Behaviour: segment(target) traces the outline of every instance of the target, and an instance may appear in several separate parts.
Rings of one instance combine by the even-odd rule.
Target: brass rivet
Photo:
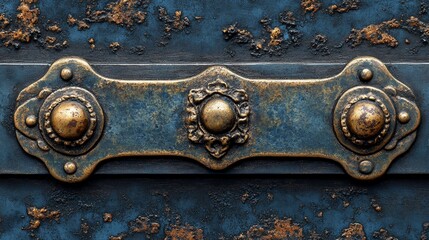
[[[89,124],[89,114],[87,110],[83,105],[78,102],[74,101],[64,101],[54,108],[51,115],[51,124],[54,131],[61,137],[68,140],[73,140],[82,137],[84,133],[88,130]]]
[[[405,123],[404,124],[409,122],[410,120],[410,115],[407,113],[409,112],[403,111],[398,114],[398,119],[401,123]]]
[[[28,127],[34,127],[37,123],[37,117],[34,115],[30,115],[26,117],[25,122]]]
[[[74,174],[76,172],[77,168],[76,164],[73,162],[68,162],[64,164],[64,171],[68,174]]]
[[[362,139],[366,139],[374,137],[382,130],[385,124],[385,118],[383,112],[380,107],[371,101],[360,101],[352,106],[348,114],[347,119],[347,125],[351,133]]]
[[[202,123],[207,130],[212,133],[222,133],[231,130],[234,126],[236,119],[236,115],[234,110],[230,104],[224,99],[217,98],[208,101],[203,107],[201,113],[201,119]]]
[[[364,174],[368,174],[372,172],[374,168],[374,164],[370,161],[368,160],[364,160],[359,163],[359,171]]]
[[[66,81],[70,80],[73,76],[73,73],[71,69],[69,68],[63,68],[61,71],[60,75],[62,79]]]
[[[369,69],[366,68],[361,71],[360,72],[360,79],[363,81],[370,81],[373,77],[373,72]]]

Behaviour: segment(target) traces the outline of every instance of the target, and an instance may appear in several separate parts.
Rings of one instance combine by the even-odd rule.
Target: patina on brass
[[[216,99],[212,99],[205,103],[202,108],[201,115],[201,120],[203,125],[209,132],[214,133],[222,133],[230,130],[235,125],[236,119],[236,114],[232,106],[226,101],[217,97]]]
[[[78,139],[82,137],[88,129],[90,120],[89,113],[83,105],[78,102],[74,101],[64,101],[57,105],[53,110],[51,116],[51,124],[53,129],[60,137],[65,139],[72,140]]]
[[[334,128],[338,138],[343,145],[351,150],[361,154],[368,154],[381,150],[394,134],[395,122],[395,109],[393,104],[385,92],[373,87],[366,87],[361,86],[350,89],[341,96],[334,111]]]
[[[240,76],[221,66],[214,66],[195,76],[184,79],[129,81],[106,78],[96,73],[84,60],[76,58],[66,58],[58,60],[41,79],[30,85],[19,93],[14,119],[17,139],[26,152],[41,159],[55,178],[68,182],[78,182],[87,178],[102,160],[127,156],[180,156],[192,159],[213,170],[224,169],[241,160],[253,157],[285,157],[310,157],[334,160],[340,164],[348,174],[357,179],[368,180],[382,176],[395,158],[409,149],[416,138],[416,130],[420,123],[420,112],[411,89],[393,77],[382,62],[370,57],[363,57],[352,60],[339,75],[322,79],[289,80],[279,79],[251,79]],[[73,76],[68,82],[61,80],[61,71],[66,68],[70,69]],[[28,123],[27,118],[31,115],[37,116],[36,127]],[[83,121],[79,129],[68,125],[74,121]],[[70,103],[78,103],[70,108]]]
[[[373,102],[369,101],[360,101],[354,104],[348,112],[346,119],[346,123],[351,133],[357,136],[357,137],[365,139],[372,138],[379,134],[385,125],[385,118],[384,114],[382,110],[378,105]]]
[[[244,89],[231,89],[229,85],[219,77],[216,81],[209,83],[206,88],[193,89],[189,91],[188,100],[188,117],[186,121],[186,125],[188,132],[188,137],[190,141],[197,143],[204,143],[207,150],[214,158],[221,158],[227,153],[232,143],[242,144],[246,142],[249,136],[248,131],[250,107],[248,103],[248,95]]]
[[[104,117],[101,107],[94,95],[84,89],[76,87],[67,87],[58,90],[48,96],[40,107],[39,116],[40,121],[39,126],[43,137],[47,144],[56,150],[62,153],[72,155],[79,155],[85,153],[93,147],[102,133]]]

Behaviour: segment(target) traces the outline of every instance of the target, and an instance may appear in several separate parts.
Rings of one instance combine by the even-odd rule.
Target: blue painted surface
[[[275,219],[290,218],[303,229],[303,239],[308,239],[313,231],[318,233],[322,239],[335,239],[341,236],[343,229],[348,228],[350,223],[362,223],[367,239],[379,239],[372,236],[374,232],[384,228],[393,236],[399,239],[418,239],[425,234],[423,224],[429,221],[428,217],[427,178],[385,178],[375,183],[367,184],[351,182],[346,178],[293,178],[277,177],[267,178],[259,176],[249,177],[218,177],[212,178],[188,177],[182,178],[165,176],[158,178],[93,178],[83,185],[65,185],[54,182],[50,179],[2,178],[0,184],[0,198],[2,205],[0,212],[0,239],[30,239],[30,233],[42,239],[106,239],[110,236],[127,235],[126,239],[146,239],[145,233],[132,233],[129,226],[138,216],[148,217],[160,225],[159,233],[152,235],[152,239],[164,239],[166,232],[174,225],[183,226],[190,225],[198,229],[202,229],[205,239],[232,239],[256,225],[270,230]],[[27,207],[46,207],[49,211],[58,210],[62,213],[59,221],[51,220],[43,220],[39,228],[33,231],[20,229],[27,227],[31,218],[26,213]],[[103,221],[103,213],[111,213],[114,219],[111,223]],[[86,234],[82,227],[82,223],[90,226]],[[375,211],[376,206],[381,207],[381,211]]]

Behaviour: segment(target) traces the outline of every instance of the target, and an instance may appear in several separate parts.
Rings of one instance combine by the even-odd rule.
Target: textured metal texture
[[[126,156],[171,155],[191,158],[212,169],[223,169],[242,159],[261,156],[320,157],[331,159],[340,163],[351,176],[360,179],[373,179],[384,174],[394,158],[408,149],[415,139],[415,131],[420,122],[420,112],[415,104],[412,91],[393,77],[382,63],[372,58],[358,58],[349,63],[341,73],[334,77],[317,80],[279,80],[247,79],[233,73],[222,67],[213,67],[194,77],[181,80],[155,81],[124,81],[104,78],[94,72],[86,61],[74,58],[65,58],[54,63],[45,76],[21,92],[18,97],[18,106],[14,117],[18,140],[25,151],[43,160],[54,177],[61,180],[71,182],[81,181],[89,176],[100,161],[115,157]],[[366,96],[384,106],[385,119],[381,123],[384,128],[374,134],[384,134],[369,147],[349,141],[340,129],[344,129],[341,109],[347,108],[347,101],[363,101],[362,96]],[[76,140],[63,140],[53,129],[56,118],[52,112],[56,106],[71,98],[75,98],[87,105],[94,117],[90,122],[99,123],[88,129],[83,142],[81,137]],[[206,105],[220,93],[225,94],[236,101],[238,114],[243,118],[237,120],[237,131],[221,135],[208,131],[203,132],[198,119],[204,118],[204,109],[195,105],[207,98]],[[238,133],[244,146],[234,147],[221,159],[211,152],[212,157],[202,149],[186,140],[187,135],[192,140],[215,138],[205,145],[209,151],[219,145],[220,151],[232,144],[232,139]],[[362,83],[359,77],[360,70],[367,68],[374,72],[374,79]],[[395,110],[409,113],[411,120],[406,123],[397,123]],[[25,121],[28,115],[39,115],[39,127],[28,126]],[[60,77],[62,69],[71,69],[74,78],[65,82]],[[77,165],[77,170],[70,174],[62,170],[65,163],[70,161]],[[361,161],[371,161],[372,167],[367,171],[361,171]],[[333,127],[342,144],[351,144],[350,151],[341,146],[335,136]],[[194,107],[186,110],[186,98]],[[229,90],[229,84],[239,90]],[[87,97],[87,89],[94,94]],[[207,85],[208,89],[194,87]],[[247,134],[248,130],[250,136],[245,138],[241,134]],[[108,120],[104,126],[104,114]],[[335,104],[340,110],[333,111]],[[252,111],[248,120],[249,107]],[[91,152],[85,153],[95,145]],[[345,104],[340,99],[347,99]],[[191,113],[186,118],[186,111]],[[185,124],[189,130],[186,134]],[[102,107],[98,107],[98,100]]]
[[[68,1],[42,0],[2,0],[0,4],[0,140],[0,239],[202,239],[256,239],[260,238],[333,239],[428,239],[429,229],[427,190],[429,169],[429,126],[428,46],[429,1],[425,0],[359,0],[250,0],[185,1],[165,0],[140,1],[128,0],[72,0]],[[191,78],[212,66],[224,66],[238,75],[252,79],[315,79],[328,78],[342,71],[348,62],[359,56],[373,56],[381,60],[396,78],[413,90],[422,119],[414,145],[393,162],[385,175],[375,182],[356,182],[346,176],[340,164],[323,158],[281,157],[258,157],[238,162],[225,170],[213,171],[188,158],[169,156],[123,157],[101,163],[89,180],[79,184],[65,184],[52,179],[44,163],[24,152],[16,139],[13,117],[19,92],[47,72],[52,62],[67,56],[78,56],[87,60],[98,73],[109,78],[121,79],[162,80]],[[30,126],[36,122],[31,116],[27,122]],[[67,171],[73,172],[73,165],[67,164]],[[402,115],[397,111],[398,122]]]
[[[0,184],[0,199],[2,203],[0,210],[0,239],[7,239],[126,239],[270,239],[372,239],[376,240],[401,239],[425,239],[429,237],[427,185],[429,179],[416,177],[404,178],[393,176],[372,183],[354,182],[347,177],[321,177],[313,174],[312,178],[245,176],[238,177],[230,176],[192,176],[187,177],[167,176],[152,178],[129,177],[125,178],[97,177],[82,184],[72,185],[53,181],[51,177],[41,178],[2,178]],[[44,210],[43,214],[35,214]],[[38,220],[40,225],[34,225]]]

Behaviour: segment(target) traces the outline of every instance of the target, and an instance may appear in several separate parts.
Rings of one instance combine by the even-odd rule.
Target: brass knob
[[[230,130],[233,128],[236,121],[236,114],[232,106],[224,99],[216,98],[217,99],[212,99],[207,102],[203,107],[201,113],[201,120],[203,125],[209,132],[214,133],[222,133]]]
[[[384,114],[382,110],[378,105],[373,102],[369,101],[360,101],[353,105],[348,113],[346,120],[347,121],[347,125],[351,133],[357,137],[363,139],[367,139],[372,138],[378,135],[383,128],[385,123],[385,118]]]
[[[361,154],[368,154],[373,153],[381,149],[389,142],[395,131],[396,117],[395,107],[387,94],[381,90],[368,86],[363,86],[350,89],[343,94],[338,101],[334,111],[334,130],[338,139],[342,145],[355,152]]]
[[[86,108],[78,102],[69,100],[61,103],[54,108],[51,115],[51,125],[54,131],[62,138],[69,140],[73,140],[81,138],[85,133],[88,129],[90,116]]]

